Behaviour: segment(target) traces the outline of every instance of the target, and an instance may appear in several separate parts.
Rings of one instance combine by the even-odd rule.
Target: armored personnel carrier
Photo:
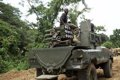
[[[81,24],[80,28],[81,29],[77,28],[76,29],[77,34],[73,33],[73,32],[68,25],[66,25],[63,27],[61,27],[62,29],[55,28],[51,30],[46,31],[46,41],[48,41],[50,46],[47,48],[38,49],[34,49],[30,50],[29,59],[30,67],[36,68],[36,75],[37,75],[36,79],[39,80],[49,79],[52,80],[57,80],[57,79],[61,73],[62,74],[66,75],[68,79],[73,80],[97,80],[97,76],[96,69],[99,68],[103,69],[104,75],[104,76],[108,78],[112,77],[112,69],[113,57],[111,52],[107,48],[99,46],[100,40],[101,42],[100,36],[97,36],[95,32],[91,30],[91,25],[90,21],[82,21]],[[73,40],[75,35],[76,35],[77,41]],[[62,32],[63,30],[63,34]]]

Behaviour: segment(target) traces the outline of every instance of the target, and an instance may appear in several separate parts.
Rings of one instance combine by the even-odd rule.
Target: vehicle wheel
[[[96,69],[94,65],[95,64],[92,64],[88,66],[87,69],[81,70],[78,72],[78,80],[98,80],[97,77]]]
[[[104,76],[107,78],[111,78],[112,76],[112,61],[110,60],[106,63],[105,64],[103,67]]]
[[[42,70],[40,68],[36,68],[36,77],[40,76],[41,74],[42,76]]]

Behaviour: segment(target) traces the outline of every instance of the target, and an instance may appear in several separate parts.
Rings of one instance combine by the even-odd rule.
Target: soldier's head
[[[66,8],[65,7],[64,12],[67,14],[68,13],[68,9]]]

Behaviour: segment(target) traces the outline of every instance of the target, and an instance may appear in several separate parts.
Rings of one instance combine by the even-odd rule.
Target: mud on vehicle
[[[100,41],[100,37],[95,34],[97,33],[92,32],[91,29],[91,25],[90,21],[83,21],[85,22],[81,22],[81,24],[80,28],[78,32],[79,37],[76,38],[80,41],[76,42],[74,42],[73,37],[74,39],[74,35],[71,30],[67,29],[67,33],[66,31],[62,31],[65,33],[61,33],[60,29],[55,31],[57,32],[55,33],[54,34],[54,30],[49,30],[47,31],[46,40],[51,43],[49,48],[35,49],[33,49],[29,51],[29,59],[30,67],[36,68],[36,79],[39,80],[49,79],[52,80],[57,80],[60,74],[64,74],[68,79],[75,80],[97,80],[97,76],[96,69],[99,68],[103,69],[104,75],[104,76],[108,78],[112,77],[112,69],[113,57],[111,52],[107,48],[99,46],[100,47],[96,47],[98,46]],[[64,26],[62,30],[66,30]],[[69,34],[69,38],[68,36]],[[63,34],[65,35],[62,35]]]

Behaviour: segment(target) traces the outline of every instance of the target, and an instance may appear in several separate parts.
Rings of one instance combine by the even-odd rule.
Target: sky
[[[91,8],[90,12],[89,13],[85,13],[85,17],[88,19],[92,20],[92,24],[93,22],[96,26],[100,26],[99,25],[105,26],[106,31],[105,34],[110,35],[114,32],[112,31],[117,28],[118,29],[120,29],[120,8],[119,10],[120,6],[120,0],[86,0],[86,2],[89,8]],[[20,4],[19,6],[18,4],[20,0],[13,0],[15,1],[11,0],[3,0],[7,3],[10,3],[11,5],[16,7],[20,9],[20,10],[23,14],[22,15],[22,19],[25,20],[25,19],[30,21],[31,22],[36,22],[36,20],[35,15],[29,16],[30,17],[26,16],[27,14],[27,12],[30,7],[27,2],[27,0],[23,0],[25,1],[25,4],[23,8]],[[48,0],[43,0],[45,4]]]
[[[112,31],[117,28],[118,29],[120,29],[120,8],[119,10],[120,6],[120,3],[119,5],[120,1],[120,0],[91,0],[93,1],[89,0],[86,0],[86,1],[88,5],[91,9],[90,13],[86,14],[86,17],[92,19],[93,20],[93,24],[94,23],[97,25],[105,25],[105,29],[108,31],[104,32],[108,35],[112,34]]]

